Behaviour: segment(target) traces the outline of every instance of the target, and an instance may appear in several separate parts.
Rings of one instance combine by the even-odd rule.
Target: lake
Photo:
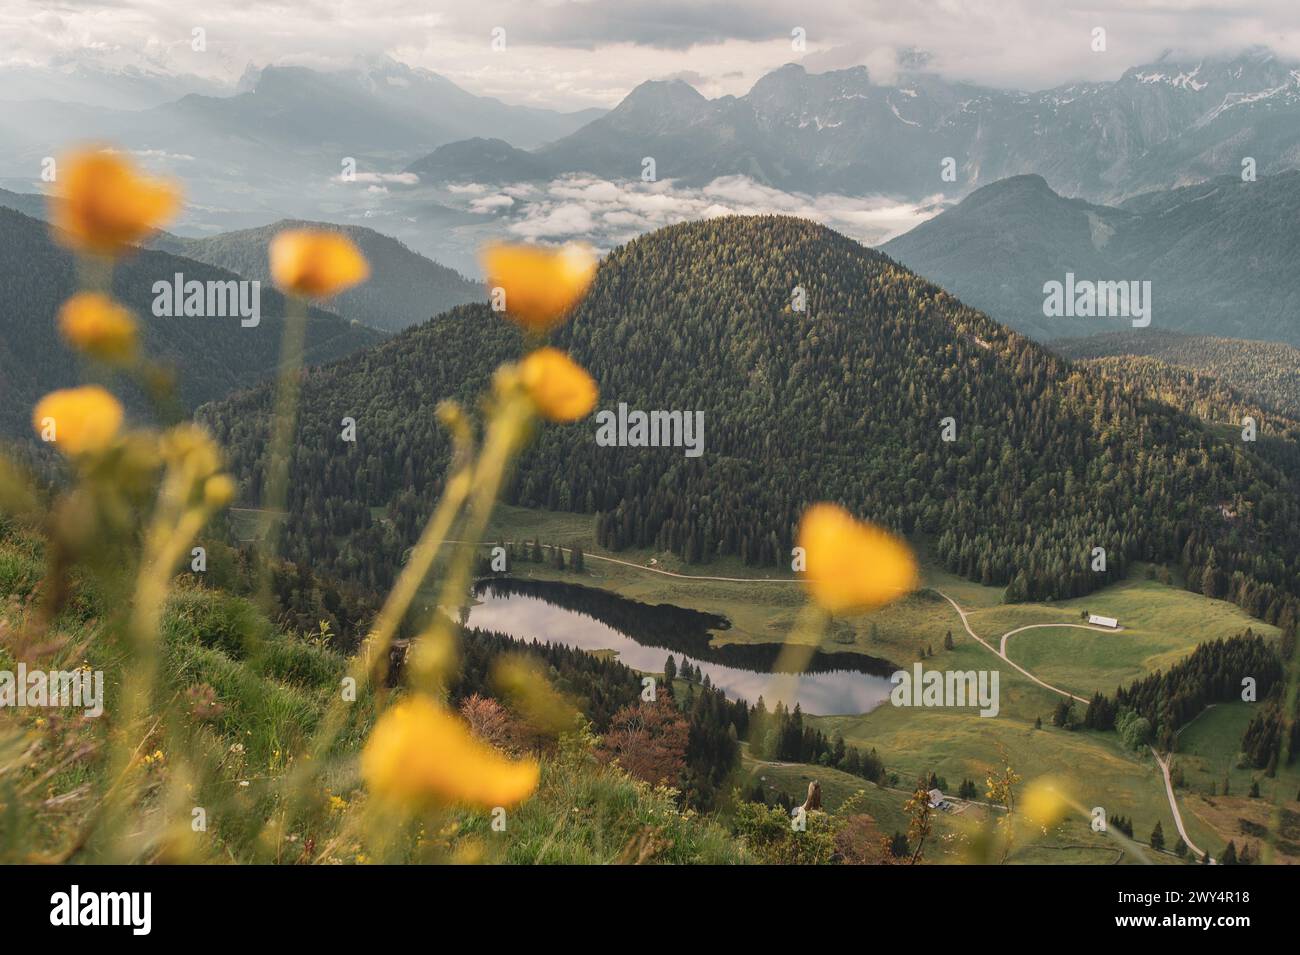
[[[605,591],[569,584],[504,578],[481,581],[475,591],[478,603],[469,608],[466,626],[500,633],[516,638],[589,650],[612,650],[621,662],[635,670],[660,673],[669,654],[676,658],[679,671],[684,658],[709,677],[710,682],[730,698],[756,702],[761,694],[770,710],[778,700],[816,715],[864,714],[887,699],[892,686],[887,677],[896,668],[887,662],[859,654],[818,652],[805,674],[774,674],[770,672],[781,646],[774,644],[713,646],[712,633],[730,627],[723,617],[664,604],[651,605],[623,598]]]

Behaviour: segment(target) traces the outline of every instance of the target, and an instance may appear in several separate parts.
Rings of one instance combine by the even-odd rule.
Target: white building
[[[1116,618],[1108,617],[1094,614],[1090,614],[1088,618],[1088,622],[1093,625],[1116,629],[1118,628],[1118,622]]]

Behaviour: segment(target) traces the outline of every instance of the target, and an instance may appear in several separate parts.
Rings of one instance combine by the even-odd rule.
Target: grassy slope
[[[205,805],[228,805],[233,797],[239,809],[224,814],[237,831],[267,816],[274,804],[268,788],[286,770],[290,756],[321,719],[346,668],[344,656],[279,632],[245,599],[190,585],[175,592],[163,621],[162,663],[176,703],[183,703],[187,687],[207,683],[224,711],[202,731],[220,753],[225,773],[199,782],[195,798]],[[753,861],[743,846],[717,821],[678,811],[671,796],[637,783],[619,771],[596,765],[589,754],[577,752],[543,762],[543,782],[536,797],[513,811],[506,836],[492,832],[487,814],[463,812],[460,822],[466,857],[515,862],[607,863],[619,861],[628,845],[638,846],[652,832],[656,862],[728,864]],[[104,608],[89,594],[58,619],[54,633],[68,638],[77,658],[57,661],[62,668],[86,663],[105,671],[105,714],[110,720],[122,686],[122,655],[100,631],[96,622]],[[30,595],[44,572],[42,547],[34,535],[8,531],[0,523],[0,633],[4,633],[5,605],[12,597],[19,603]],[[79,760],[44,782],[48,795],[70,792],[85,783],[98,790],[103,784],[99,764]],[[67,843],[76,818],[53,815],[17,821],[42,848]],[[0,731],[36,727],[47,712],[0,711]],[[371,722],[364,712],[342,736],[343,752],[358,752]],[[352,800],[360,794],[354,771],[345,771],[337,780],[338,791]],[[213,830],[218,848],[226,845],[223,820]],[[0,645],[0,669],[13,669],[14,662]],[[5,826],[0,824],[0,859],[5,856]],[[110,728],[107,720],[87,728],[90,734]],[[231,789],[240,780],[253,780],[250,789]],[[346,852],[327,861],[353,861]],[[159,749],[172,750],[165,739]]]
[[[1290,845],[1279,845],[1280,861],[1300,864],[1300,803],[1295,802],[1300,786],[1300,762],[1279,769],[1275,778],[1269,779],[1263,771],[1239,765],[1238,750],[1242,735],[1254,712],[1252,704],[1238,702],[1217,705],[1204,712],[1180,732],[1176,752],[1176,762],[1185,775],[1185,788],[1179,793],[1185,816],[1194,816],[1199,823],[1214,828],[1222,840],[1234,839],[1240,848],[1243,841],[1258,842],[1248,823],[1270,825],[1269,817],[1279,794],[1284,797],[1283,841]],[[1259,782],[1261,797],[1252,799],[1248,795],[1252,782]],[[1225,777],[1228,781],[1229,796],[1222,796]]]
[[[1277,628],[1252,618],[1228,601],[1211,600],[1176,587],[1133,577],[1086,597],[1050,604],[1028,604],[993,608],[970,615],[972,626],[982,635],[997,635],[1026,624],[1058,622],[1078,624],[1083,610],[1117,618],[1123,630],[1111,633],[1072,629],[1029,630],[1009,638],[1007,655],[1046,681],[1087,697],[1096,689],[1110,694],[1116,687],[1157,670],[1165,670],[1191,652],[1199,643],[1232,636],[1248,628],[1269,639],[1279,636]],[[1062,648],[1062,641],[1068,641],[1068,651]]]

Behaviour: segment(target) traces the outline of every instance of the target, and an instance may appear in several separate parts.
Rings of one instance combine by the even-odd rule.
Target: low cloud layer
[[[783,214],[808,218],[873,246],[908,230],[941,210],[936,201],[913,204],[880,197],[850,197],[833,194],[810,195],[781,191],[740,175],[720,177],[702,187],[682,188],[667,180],[653,183],[608,180],[587,176],[569,175],[543,185],[523,184],[498,188],[475,184],[457,186],[454,195],[472,212],[496,217],[497,228],[513,237],[542,242],[555,242],[578,239],[606,249],[649,231],[680,222],[729,215]]]

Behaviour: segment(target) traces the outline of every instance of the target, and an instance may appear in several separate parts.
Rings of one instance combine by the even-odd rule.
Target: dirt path
[[[1150,749],[1162,772],[1168,800],[1178,833],[1190,850],[1200,857],[1205,857],[1205,852],[1195,845],[1185,830],[1171,781],[1168,762],[1162,758],[1153,745]]]
[[[597,560],[620,565],[680,580],[749,583],[768,583],[797,584],[802,582],[797,578],[744,578],[682,574],[631,562],[584,552],[584,560]],[[506,541],[493,540],[476,542],[481,546],[488,546],[502,543],[509,544],[522,543],[517,541]],[[571,554],[573,549],[557,545],[545,545],[548,549],[553,546],[557,547],[562,553]],[[442,542],[456,544],[468,542],[461,540],[449,539]]]
[[[936,591],[948,601],[958,613],[968,634],[988,649],[1034,682],[1058,694],[1082,703],[1088,703],[1085,699],[1044,682],[1008,658],[1005,651],[1008,638],[1014,634],[1037,627],[1068,627],[1097,630],[1102,632],[1113,633],[1118,631],[1112,629],[1078,624],[1052,624],[1030,625],[1014,629],[1002,635],[999,650],[978,636],[970,626],[966,612],[950,597],[940,591]],[[1187,834],[1172,785],[1168,764],[1152,746],[1151,751],[1161,771],[1171,812],[1179,834],[1190,850],[1201,857],[1205,856],[1204,851],[1197,847]]]
[[[1008,638],[1016,634],[1030,629],[1045,628],[1072,628],[1092,630],[1099,632],[1110,633],[1121,632],[1123,628],[1109,628],[1091,625],[1064,623],[1051,623],[1047,624],[1037,624],[1023,626],[1004,633],[1001,638],[999,654],[1005,658]]]
[[[945,593],[936,589],[937,593],[950,603],[960,616],[963,626],[968,634],[992,653],[999,657],[1031,681],[1057,694],[1082,703],[1088,703],[1087,699],[1073,694],[1067,691],[1054,686],[1040,679],[1023,667],[1008,658],[1003,651],[995,648],[988,642],[975,633],[970,625],[967,614],[956,601]],[[1002,637],[1004,648],[1006,637],[1017,631],[1012,631]]]

